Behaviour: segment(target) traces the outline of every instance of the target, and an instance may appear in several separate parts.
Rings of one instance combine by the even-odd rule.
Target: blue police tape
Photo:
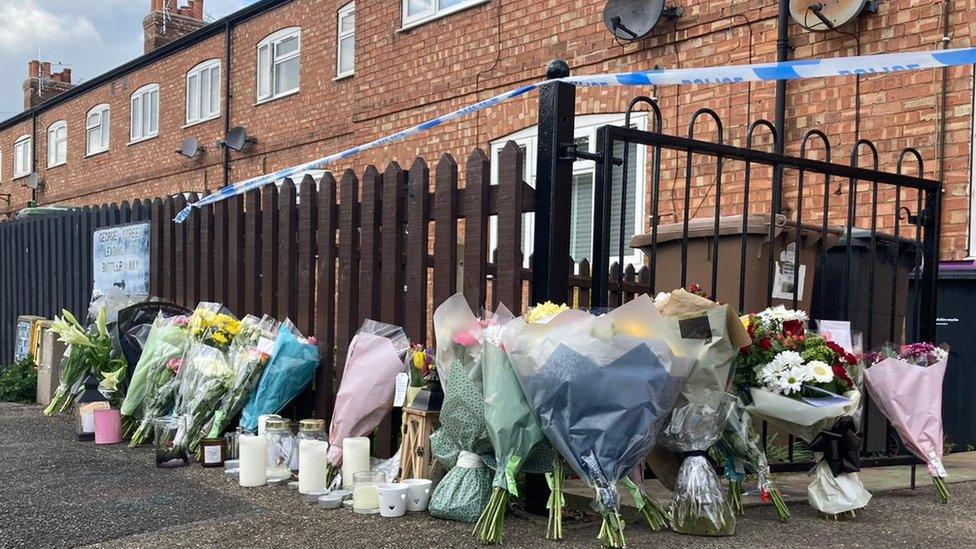
[[[573,76],[559,80],[582,87],[615,86],[720,84],[878,74],[972,64],[976,63],[976,48],[957,49],[872,55],[720,67],[641,71],[625,73]],[[367,150],[403,140],[443,124],[499,104],[537,89],[548,82],[543,81],[523,86],[464,107],[447,114],[364,144],[318,159],[224,187],[184,208],[176,216],[175,221],[181,223],[191,214],[192,208],[208,205],[249,191],[279,180],[297,175],[309,170],[320,169],[339,160],[348,158]]]

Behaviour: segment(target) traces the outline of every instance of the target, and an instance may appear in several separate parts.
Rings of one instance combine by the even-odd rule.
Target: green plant
[[[33,357],[29,355],[10,366],[0,374],[0,402],[34,403],[36,396],[37,374]]]
[[[765,448],[768,463],[784,463],[789,461],[789,452],[787,444],[781,444],[777,442],[777,433],[773,433],[768,437]],[[813,461],[813,454],[800,440],[794,440],[793,453],[793,462],[804,462]]]

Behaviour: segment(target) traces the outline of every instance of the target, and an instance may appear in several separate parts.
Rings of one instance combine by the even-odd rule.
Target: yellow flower
[[[751,319],[750,315],[745,315],[741,317],[740,318],[743,326],[747,331],[750,325]]]
[[[556,304],[550,301],[546,301],[546,302],[529,309],[525,316],[525,320],[530,323],[538,322],[549,319],[566,310],[568,310],[568,306],[565,304]]]
[[[228,342],[228,338],[221,332],[215,332],[212,337],[215,342],[222,345],[227,343]]]
[[[414,352],[412,359],[412,363],[415,369],[420,370],[423,368],[426,359],[424,352]]]

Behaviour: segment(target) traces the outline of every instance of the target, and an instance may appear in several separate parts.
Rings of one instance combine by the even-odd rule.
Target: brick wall
[[[356,75],[336,82],[336,13],[344,1],[296,0],[236,26],[232,38],[231,123],[245,126],[258,142],[243,153],[232,153],[231,182],[312,159],[384,135],[523,83],[540,80],[549,59],[565,58],[576,74],[775,61],[776,2],[684,1],[685,16],[673,24],[662,20],[650,37],[625,47],[616,44],[601,22],[602,1],[494,0],[406,31],[401,31],[401,1],[358,0]],[[68,164],[41,173],[46,183],[41,203],[92,203],[216,188],[222,185],[221,152],[214,144],[223,134],[223,118],[185,128],[185,71],[206,59],[223,58],[224,36],[216,36],[49,110],[38,117],[38,165],[46,166],[46,127],[61,118],[69,122]],[[881,169],[893,171],[899,150],[916,146],[924,156],[926,177],[939,176],[938,138],[942,69],[861,78],[859,108],[856,104],[855,78],[835,78],[788,83],[787,152],[796,155],[805,131],[816,126],[831,136],[833,160],[846,163],[857,137],[874,140],[879,150]],[[723,118],[726,143],[743,146],[750,119],[775,119],[773,82],[719,86],[670,86],[657,89],[589,88],[578,90],[579,114],[621,112],[636,93],[656,94],[665,117],[665,132],[685,135],[691,114],[700,107],[714,108]],[[809,33],[791,24],[791,41],[796,59],[928,49],[941,46],[941,3],[930,0],[893,0],[880,3],[880,12],[842,29],[858,36]],[[943,257],[956,259],[967,255],[972,132],[973,74],[971,66],[946,70],[947,80]],[[362,155],[334,170],[397,161],[405,167],[419,154],[432,161],[445,151],[463,159],[473,148],[536,123],[536,95],[532,95],[438,128],[419,137]],[[301,93],[256,105],[256,44],[272,31],[302,25]],[[129,146],[129,94],[143,84],[160,83],[160,137]],[[84,158],[84,115],[90,108],[106,101],[112,108],[111,151]],[[22,207],[29,195],[17,181],[11,182],[13,140],[31,129],[29,122],[0,131],[0,150],[3,154],[0,191],[14,193],[12,208]],[[957,0],[951,3],[949,47],[972,46],[976,17],[976,0]],[[711,166],[703,159],[696,168],[692,197],[703,213],[713,206]],[[662,194],[683,190],[683,158],[667,154],[662,162]],[[741,174],[726,169],[723,211],[734,211],[742,203]],[[193,136],[208,148],[205,154],[190,161],[174,153],[184,138]],[[803,209],[821,207],[823,181],[806,181]],[[662,196],[662,222],[674,221],[673,202]],[[796,175],[787,173],[787,208],[795,198]],[[769,200],[768,188],[753,188],[750,201]],[[703,122],[696,135],[714,140],[714,128]],[[860,207],[859,225],[867,222],[868,207]],[[810,155],[822,159],[822,147],[812,144]],[[891,215],[880,219],[881,229],[890,229]],[[770,147],[765,135],[756,141],[756,147]],[[881,214],[893,212],[892,205],[883,205]],[[862,191],[859,205],[871,198]],[[861,166],[871,161],[862,154]]]

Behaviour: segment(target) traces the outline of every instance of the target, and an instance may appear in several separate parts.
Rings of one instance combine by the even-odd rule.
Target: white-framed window
[[[67,121],[61,120],[50,125],[47,131],[47,164],[48,168],[58,166],[66,163],[67,158]]]
[[[188,125],[220,117],[221,102],[220,95],[221,86],[220,77],[221,63],[219,59],[212,59],[199,64],[191,69],[186,76],[186,121]]]
[[[490,0],[402,0],[402,27],[407,28],[415,26],[434,19],[448,15],[472,6],[484,3]]]
[[[132,95],[130,101],[130,142],[137,142],[158,136],[159,100],[159,86],[155,84],[150,84],[137,89]]]
[[[16,140],[14,144],[14,178],[23,177],[29,175],[32,170],[32,138],[28,135],[23,135]]]
[[[86,116],[86,155],[92,155],[107,151],[109,147],[110,129],[110,107],[106,104],[102,104],[95,107],[88,112]]]
[[[338,10],[337,33],[337,67],[336,78],[340,78],[354,74],[355,70],[355,2],[349,3]]]
[[[573,163],[572,220],[570,230],[571,256],[577,265],[584,259],[592,260],[592,224],[596,165],[593,161],[584,160]],[[625,243],[643,230],[646,148],[631,143],[628,159],[627,211],[625,215]],[[538,144],[537,127],[533,126],[491,142],[491,184],[498,184],[498,169],[501,150],[508,141],[514,141],[523,154],[524,180],[534,188],[536,173],[536,149]],[[576,119],[575,141],[579,150],[596,152],[596,129],[607,124],[623,126],[624,114],[579,115]],[[613,170],[610,234],[611,262],[620,262],[620,257],[616,253],[619,237],[622,170],[618,165]],[[523,214],[522,246],[524,267],[528,268],[530,257],[534,249],[534,212]],[[489,260],[497,247],[497,216],[491,216],[489,223]],[[640,267],[643,261],[641,252],[627,248],[622,263]],[[646,114],[636,113],[631,118],[631,126],[641,130],[646,128]],[[623,157],[623,143],[616,143],[614,157]]]
[[[260,42],[257,49],[257,94],[258,102],[265,101],[284,96],[298,91],[300,82],[300,65],[301,29],[297,27],[290,27],[273,33]]]

